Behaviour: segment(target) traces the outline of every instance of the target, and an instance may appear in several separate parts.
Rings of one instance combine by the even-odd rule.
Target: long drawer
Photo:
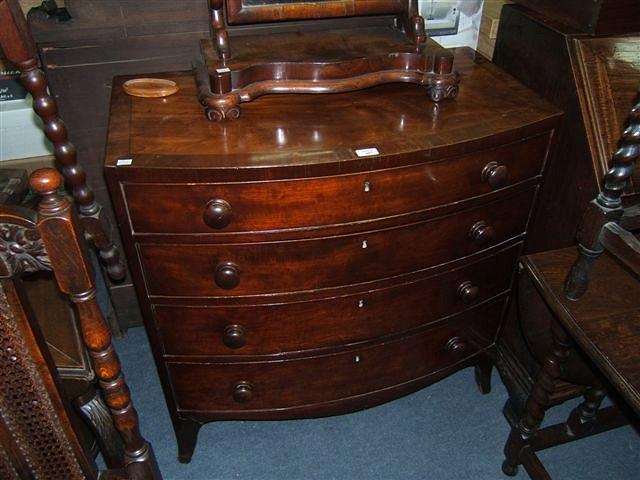
[[[220,412],[228,416],[254,410],[286,409],[338,401],[382,390],[416,380],[453,365],[489,346],[494,340],[504,299],[465,312],[442,325],[405,337],[339,353],[305,358],[259,362],[217,363],[166,363],[178,410]]]
[[[335,297],[292,303],[276,303],[267,305],[217,306],[154,305],[155,322],[161,335],[165,355],[276,355],[282,353],[348,344],[408,330],[430,323],[483,302],[509,289],[512,273],[521,245],[518,243],[489,257],[447,272],[409,283],[403,283],[390,287]]]
[[[209,245],[189,245],[141,244],[139,249],[149,295],[161,296],[225,296],[254,295],[316,290],[371,281],[416,271],[469,255],[524,233],[535,189],[530,189],[497,202],[493,202],[448,216],[394,228],[357,234],[295,241]]]
[[[405,167],[354,174],[306,179],[236,183],[154,184],[123,184],[122,186],[133,233],[195,233],[263,231],[331,225],[374,219],[415,212],[485,194],[540,174],[548,142],[548,133],[516,143],[455,158]]]

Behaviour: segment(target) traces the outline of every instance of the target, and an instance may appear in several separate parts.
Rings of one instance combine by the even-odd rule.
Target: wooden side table
[[[541,479],[551,478],[534,452],[599,433],[627,424],[627,420],[617,406],[599,408],[610,384],[636,413],[640,414],[640,300],[640,281],[607,253],[598,258],[587,293],[578,302],[568,301],[563,292],[565,279],[577,256],[577,249],[572,247],[523,257],[521,276],[527,276],[557,321],[551,323],[553,347],[546,357],[527,403],[524,416],[512,430],[505,448],[506,459],[502,470],[509,475],[514,475],[519,464],[523,465],[532,478]],[[587,384],[584,402],[573,411],[566,422],[538,429],[551,402],[554,386],[559,379]],[[586,373],[582,355],[587,356],[593,369]]]

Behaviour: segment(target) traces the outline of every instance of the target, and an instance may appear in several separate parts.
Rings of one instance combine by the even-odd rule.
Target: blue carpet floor
[[[126,338],[116,343],[141,421],[142,432],[153,445],[165,480],[285,480],[398,479],[445,480],[452,479],[496,480],[509,478],[501,473],[502,451],[509,429],[501,410],[507,397],[506,391],[494,372],[492,393],[482,397],[475,388],[472,369],[467,369],[412,395],[365,411],[329,418],[274,422],[219,422],[203,426],[192,462],[186,465],[178,463],[174,435],[144,330],[138,327],[130,330]],[[540,456],[555,480],[640,479],[640,436],[632,427],[623,428],[542,452]],[[545,424],[562,420],[575,403],[552,409]],[[521,470],[516,479],[529,478]]]

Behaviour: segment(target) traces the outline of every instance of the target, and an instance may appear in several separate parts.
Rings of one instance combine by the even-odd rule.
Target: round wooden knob
[[[231,210],[231,205],[223,199],[213,199],[208,202],[203,213],[203,221],[210,227],[216,229],[222,229],[230,224],[232,211]]]
[[[228,325],[225,327],[222,339],[224,344],[228,347],[233,349],[237,349],[243,347],[246,343],[246,336],[245,329],[241,325],[237,325]]]
[[[475,286],[469,281],[465,281],[458,286],[457,293],[458,297],[466,304],[469,304],[476,300],[479,292],[479,287]]]
[[[33,172],[30,176],[29,181],[31,188],[39,194],[42,194],[50,192],[54,192],[59,189],[63,182],[62,177],[58,171],[52,168],[42,168]]]
[[[483,181],[489,184],[492,189],[502,188],[506,183],[508,178],[508,170],[505,165],[501,165],[494,161],[490,162],[483,168],[481,176]]]
[[[479,245],[484,245],[489,243],[493,241],[495,237],[495,231],[492,226],[487,225],[485,221],[481,221],[474,224],[471,228],[469,232],[469,237]]]
[[[215,282],[220,288],[227,289],[232,289],[238,286],[240,282],[240,278],[239,271],[238,267],[234,264],[229,262],[218,264],[215,270],[214,276]]]
[[[239,403],[246,403],[252,400],[253,396],[253,386],[249,382],[243,381],[238,383],[234,386],[233,395],[234,400]]]
[[[447,351],[453,355],[458,356],[462,355],[467,349],[467,345],[466,341],[461,338],[456,336],[450,339],[447,343],[445,347]]]

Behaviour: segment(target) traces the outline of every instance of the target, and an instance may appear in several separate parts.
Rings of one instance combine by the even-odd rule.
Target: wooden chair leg
[[[138,418],[121,366],[118,356],[113,347],[111,333],[97,303],[95,282],[85,245],[78,238],[79,227],[75,213],[69,200],[57,192],[63,181],[57,171],[50,169],[42,169],[33,173],[30,178],[31,188],[41,195],[36,225],[44,245],[59,288],[76,306],[83,342],[89,353],[96,376],[115,427],[121,437],[124,449],[124,466],[121,472],[111,470],[102,475],[100,479],[125,478],[140,480],[159,480],[161,477],[152,447],[140,433]]]
[[[546,357],[534,383],[533,389],[527,400],[523,417],[516,426],[512,428],[504,449],[505,457],[502,468],[505,475],[514,476],[525,458],[531,462],[537,462],[537,466],[541,467],[535,456],[531,451],[530,444],[544,418],[545,413],[551,403],[550,397],[554,390],[554,383],[561,375],[562,369],[568,358],[571,347],[570,339],[560,325],[555,322],[552,326],[553,345],[551,351]]]
[[[601,404],[608,392],[601,386],[588,387],[584,395],[584,401],[571,412],[567,421],[567,427],[570,433],[574,435],[582,435],[592,430],[597,419],[598,412]]]

